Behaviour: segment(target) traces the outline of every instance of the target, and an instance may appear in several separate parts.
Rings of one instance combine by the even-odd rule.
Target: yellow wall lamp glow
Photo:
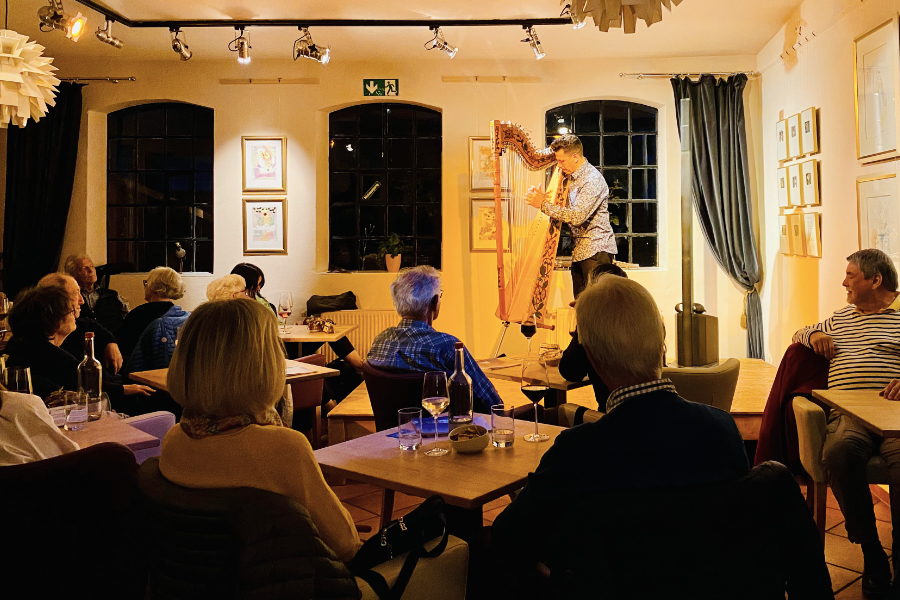
[[[72,16],[64,12],[61,0],[49,0],[49,4],[38,9],[38,16],[41,22],[40,27],[42,31],[49,31],[55,29],[65,32],[66,36],[76,43],[86,30],[87,18],[79,12]]]

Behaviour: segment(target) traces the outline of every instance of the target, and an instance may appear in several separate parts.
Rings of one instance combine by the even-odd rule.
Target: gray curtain
[[[747,353],[750,358],[764,358],[764,342],[761,303],[755,286],[760,280],[760,265],[751,220],[749,175],[743,93],[747,80],[746,75],[738,75],[722,80],[704,74],[696,84],[685,78],[672,78],[676,109],[680,123],[680,99],[691,99],[692,172],[693,203],[706,241],[721,267],[746,292],[744,308],[747,322]]]

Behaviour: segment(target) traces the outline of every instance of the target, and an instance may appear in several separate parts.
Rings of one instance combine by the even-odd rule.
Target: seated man
[[[402,319],[398,326],[389,328],[377,335],[367,356],[369,364],[380,369],[398,371],[445,371],[449,376],[455,368],[455,353],[454,346],[459,340],[454,336],[436,331],[431,325],[439,314],[442,294],[440,276],[437,270],[429,266],[418,266],[402,272],[390,286],[394,307]],[[464,370],[472,379],[473,408],[476,412],[489,413],[491,406],[502,402],[493,386],[466,349]]]
[[[63,270],[77,281],[85,304],[83,311],[86,317],[97,321],[114,334],[116,335],[128,310],[127,304],[115,290],[98,285],[97,271],[90,257],[84,254],[75,254],[67,257]],[[104,284],[108,286],[108,277]]]
[[[890,258],[878,249],[864,249],[849,256],[843,285],[846,289],[848,306],[843,307],[822,323],[801,329],[794,334],[793,341],[809,347],[830,360],[828,389],[880,389],[888,399],[900,400],[895,379],[900,377],[900,304],[897,272]],[[866,465],[871,457],[878,452],[889,466],[891,510],[900,516],[900,439],[883,439],[852,419],[845,417],[838,411],[832,410],[829,416],[823,456],[829,482],[845,517],[848,537],[852,543],[861,544],[864,555],[864,574],[861,585],[865,595],[876,596],[886,593],[890,586],[891,573],[887,556],[879,540],[871,495],[866,476]],[[894,578],[894,591],[900,592],[900,578]],[[895,574],[900,562],[894,558]],[[900,543],[900,535],[893,538]]]

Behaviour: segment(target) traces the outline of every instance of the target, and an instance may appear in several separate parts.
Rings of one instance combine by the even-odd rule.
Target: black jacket
[[[587,375],[593,387],[599,410],[606,413],[606,400],[611,392],[590,363],[584,348],[579,342],[576,329],[572,334],[571,342],[564,352],[558,368],[562,377],[569,381],[580,382]]]
[[[76,330],[67,336],[60,347],[73,356],[77,358],[79,363],[84,358],[84,333],[91,332],[95,333],[94,344],[94,354],[96,359],[103,363],[104,361],[106,349],[108,345],[118,343],[112,333],[95,320],[87,317],[82,314],[76,321]]]

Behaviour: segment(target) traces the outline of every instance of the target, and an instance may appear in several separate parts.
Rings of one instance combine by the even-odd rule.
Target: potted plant
[[[384,255],[386,267],[388,272],[398,272],[401,264],[401,253],[408,249],[396,233],[390,233],[387,239],[380,243],[378,253]]]

